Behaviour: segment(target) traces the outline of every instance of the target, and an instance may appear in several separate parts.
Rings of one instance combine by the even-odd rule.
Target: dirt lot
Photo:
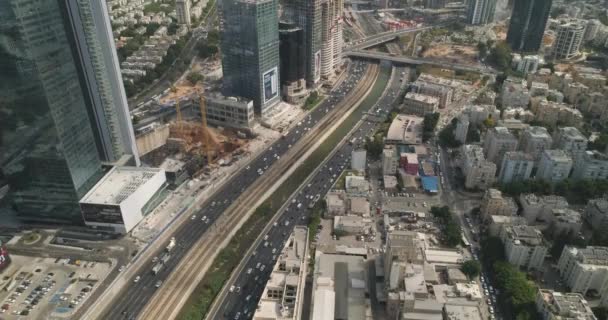
[[[455,59],[460,63],[466,63],[475,64],[476,62],[477,51],[476,48],[469,46],[456,45],[448,44],[438,44],[432,46],[422,54],[424,58],[437,58],[451,61]]]

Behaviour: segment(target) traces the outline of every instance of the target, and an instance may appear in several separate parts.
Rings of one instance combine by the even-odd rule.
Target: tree
[[[465,262],[464,262],[461,267],[461,271],[471,279],[475,278],[479,275],[481,270],[481,266],[479,262],[475,260],[469,260]]]
[[[430,114],[425,114],[423,122],[423,127],[422,138],[424,142],[428,141],[433,135],[434,131],[439,120],[440,114],[438,113],[434,113]]]
[[[439,138],[439,144],[445,147],[450,148],[456,148],[460,146],[462,144],[455,138],[454,133],[454,131],[456,126],[454,122],[451,123],[451,124],[445,127],[444,128],[444,129],[440,131],[438,138]]]
[[[383,144],[381,140],[376,137],[371,138],[367,137],[369,138],[366,138],[365,147],[366,150],[372,158],[379,158],[382,153],[383,148]]]
[[[512,51],[507,43],[503,41],[504,42],[497,43],[491,50],[488,60],[504,72],[510,70],[511,62],[512,57],[511,56]]]
[[[483,59],[487,56],[488,52],[488,47],[486,43],[480,41],[479,43],[478,41],[477,48],[479,53],[478,53],[480,58]]]
[[[592,310],[594,314],[597,318],[599,320],[608,320],[608,309],[607,309],[604,307],[594,307],[596,308],[592,308]]]
[[[482,256],[485,262],[489,265],[493,265],[496,261],[500,261],[505,259],[504,251],[504,247],[500,238],[496,237],[489,237],[482,241],[481,244],[482,252]]]
[[[200,81],[204,80],[204,76],[199,73],[195,72],[191,72],[187,75],[187,79],[193,86]]]

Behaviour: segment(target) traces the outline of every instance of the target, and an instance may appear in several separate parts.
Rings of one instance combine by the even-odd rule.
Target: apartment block
[[[530,100],[530,94],[528,89],[526,80],[519,78],[512,77],[508,77],[503,83],[501,91],[501,104],[503,108],[510,107],[522,107],[527,108]]]
[[[534,158],[529,154],[519,151],[513,151],[509,152],[506,152],[503,158],[498,177],[498,181],[501,183],[507,183],[523,181],[530,179],[534,165],[535,165]]]
[[[532,155],[536,161],[540,160],[542,154],[544,150],[552,149],[551,148],[553,141],[551,136],[546,128],[537,126],[532,126],[523,131],[520,137],[519,144],[520,150],[524,152]]]
[[[503,196],[501,191],[497,189],[488,189],[484,194],[481,203],[481,207],[480,207],[482,216],[487,220],[491,216],[517,216],[517,205],[513,199],[514,198]]]
[[[505,248],[505,254],[509,263],[528,270],[537,270],[541,269],[547,252],[547,247],[544,243],[542,233],[534,227],[525,225],[518,225],[516,226],[504,226],[500,236]]]
[[[577,128],[573,127],[559,127],[555,132],[553,136],[553,148],[562,150],[568,153],[572,159],[577,159],[584,154],[587,149],[588,140]]]
[[[586,222],[590,225],[593,230],[608,230],[608,199],[602,198],[595,199],[589,200],[585,208],[583,216]]]
[[[574,167],[572,173],[572,178],[575,179],[587,179],[587,180],[604,179],[608,178],[608,155],[605,154],[596,150],[588,150],[583,153],[579,159],[574,163]]]
[[[443,85],[432,83],[427,82],[420,80],[418,80],[410,85],[411,92],[433,96],[439,99],[439,108],[444,108],[448,107],[451,102],[453,98],[454,91],[451,87]]]
[[[471,124],[478,125],[482,123],[486,119],[490,118],[495,120],[500,119],[500,110],[494,105],[471,105],[464,108],[462,114],[467,116]]]
[[[487,160],[492,162],[498,166],[500,165],[504,157],[505,153],[517,150],[518,142],[517,138],[505,127],[495,127],[493,128],[489,129],[485,137],[483,146],[484,148],[484,154]]]
[[[584,119],[582,113],[578,110],[567,104],[544,100],[541,100],[533,109],[535,113],[535,119],[544,125],[556,127],[559,124],[569,126],[581,127]]]
[[[430,95],[408,92],[405,97],[403,101],[403,111],[407,113],[422,116],[436,112],[439,105],[439,99],[436,97]]]
[[[395,146],[391,145],[387,145],[383,150],[382,157],[382,171],[384,176],[395,175],[397,170],[398,164],[398,160],[396,152]]]
[[[546,289],[539,289],[537,294],[536,303],[536,307],[541,316],[541,320],[557,320],[566,319],[589,320],[597,320],[588,303],[580,293],[564,293]]]
[[[548,216],[548,224],[552,231],[554,235],[567,234],[569,233],[574,234],[578,234],[581,229],[583,220],[581,212],[566,207],[564,208],[553,208]]]
[[[571,21],[567,21],[557,26],[556,37],[553,47],[553,59],[571,59],[576,57],[580,54],[579,50],[584,38],[585,26],[582,21],[575,20]]]
[[[553,183],[561,181],[569,177],[573,164],[572,158],[563,150],[545,150],[542,154],[538,165],[538,169],[535,178],[544,180]]]
[[[462,170],[465,176],[465,187],[471,189],[477,188],[480,189],[486,189],[493,185],[495,180],[496,168],[495,164],[486,160],[483,154],[483,150],[480,146],[472,145],[464,145],[461,150],[462,158],[462,165],[461,163]]]
[[[542,196],[538,196],[534,194],[521,194],[519,197],[519,202],[522,207],[522,215],[530,225],[535,224],[539,221],[546,222],[551,219],[549,216],[553,209],[562,208],[568,208],[569,205],[567,201],[564,197],[552,195]]]
[[[599,247],[589,246],[585,248],[579,248],[570,246],[566,246],[561,255],[558,262],[558,267],[560,275],[565,284],[571,291],[586,295],[589,290],[594,290],[599,293],[608,279],[608,247]]]

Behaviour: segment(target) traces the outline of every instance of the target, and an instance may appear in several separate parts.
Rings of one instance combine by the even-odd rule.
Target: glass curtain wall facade
[[[78,201],[102,175],[101,161],[112,161],[130,153],[136,158],[134,144],[126,145],[128,137],[133,135],[127,109],[122,84],[109,76],[117,71],[114,61],[113,44],[108,48],[99,35],[111,36],[111,30],[100,30],[103,20],[109,25],[104,2],[96,0],[1,0],[0,5],[0,170],[10,186],[9,201],[24,220],[57,223],[82,223]]]
[[[256,113],[263,115],[280,101],[279,85],[279,39],[278,4],[277,0],[227,0],[221,2],[221,19],[220,23],[223,76],[223,88],[225,96],[239,96],[253,100]]]
[[[529,53],[534,53],[538,52],[541,46],[552,3],[552,0],[514,0],[513,9],[507,36],[507,42],[514,51]]]

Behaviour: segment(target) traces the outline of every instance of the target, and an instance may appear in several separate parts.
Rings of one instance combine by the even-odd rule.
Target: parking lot
[[[97,287],[100,282],[105,278],[111,269],[110,263],[102,263],[64,259],[36,258],[21,256],[12,256],[11,265],[2,273],[6,275],[2,280],[1,285],[4,289],[0,293],[2,319],[21,319],[25,316],[34,319],[69,318]]]

